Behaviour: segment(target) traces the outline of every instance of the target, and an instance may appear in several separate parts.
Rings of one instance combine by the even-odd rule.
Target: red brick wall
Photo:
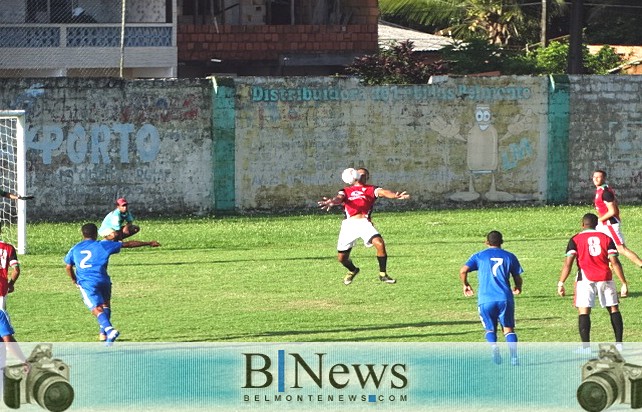
[[[179,24],[177,38],[179,54],[177,59],[182,62],[197,61],[208,61],[214,57],[228,61],[241,60],[276,60],[283,53],[345,53],[350,51],[368,53],[375,52],[378,48],[377,24],[379,15],[378,0],[344,0],[344,7],[348,7],[353,12],[349,24],[344,26],[338,25],[218,25],[218,31],[214,25]]]
[[[377,27],[376,21],[375,24],[361,24],[341,26],[337,25],[260,25],[244,26],[218,25],[218,33],[214,25],[179,25],[177,38],[179,55],[178,61],[209,61],[212,57],[227,60],[277,60],[282,53],[326,53],[354,51],[368,53],[376,51],[378,46]]]

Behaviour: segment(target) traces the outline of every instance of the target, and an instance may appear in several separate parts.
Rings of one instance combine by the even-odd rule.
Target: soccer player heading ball
[[[350,258],[350,253],[359,238],[363,240],[365,247],[375,246],[379,265],[379,279],[383,282],[390,284],[397,282],[387,275],[387,254],[384,240],[371,221],[371,215],[376,199],[380,197],[405,200],[411,197],[405,192],[394,192],[377,186],[366,184],[370,174],[367,169],[363,168],[354,169],[350,168],[343,171],[342,178],[349,185],[338,192],[336,196],[332,198],[323,197],[321,201],[316,202],[321,208],[329,211],[332,206],[343,205],[345,213],[345,218],[342,223],[337,246],[339,262],[349,270],[344,279],[345,286],[351,284],[358,273],[360,269],[356,267]]]
[[[127,200],[123,197],[116,199],[116,209],[105,216],[99,229],[98,234],[107,240],[119,241],[134,235],[140,231],[139,226],[133,224],[134,217],[129,210]]]

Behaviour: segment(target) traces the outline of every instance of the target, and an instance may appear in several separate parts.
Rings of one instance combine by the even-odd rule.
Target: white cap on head
[[[72,10],[72,15],[73,17],[77,17],[84,12],[84,9],[81,7],[77,7]]]

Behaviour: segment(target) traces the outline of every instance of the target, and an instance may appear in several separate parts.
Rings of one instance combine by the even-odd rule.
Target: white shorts
[[[575,283],[575,292],[574,299],[576,308],[585,307],[591,308],[595,306],[595,298],[598,297],[601,308],[618,305],[618,295],[615,283],[613,280],[595,282],[587,280],[582,280]]]
[[[625,244],[623,235],[620,230],[620,223],[610,224],[605,224],[600,222],[595,229],[607,235],[612,238],[616,246],[624,245]]]
[[[365,247],[372,247],[370,240],[379,233],[370,221],[365,218],[348,218],[343,220],[340,231],[337,245],[337,249],[340,253],[348,250],[355,246],[357,239],[361,238],[363,240]]]

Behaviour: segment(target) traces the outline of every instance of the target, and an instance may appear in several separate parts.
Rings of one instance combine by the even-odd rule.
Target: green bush
[[[376,54],[372,55],[368,55],[355,59],[353,63],[346,69],[348,73],[355,75],[360,78],[363,83],[367,85],[396,84],[426,84],[432,75],[445,73],[437,64],[424,63],[418,54],[413,51],[413,44],[410,40],[399,43],[391,43],[389,47],[383,48]]]

